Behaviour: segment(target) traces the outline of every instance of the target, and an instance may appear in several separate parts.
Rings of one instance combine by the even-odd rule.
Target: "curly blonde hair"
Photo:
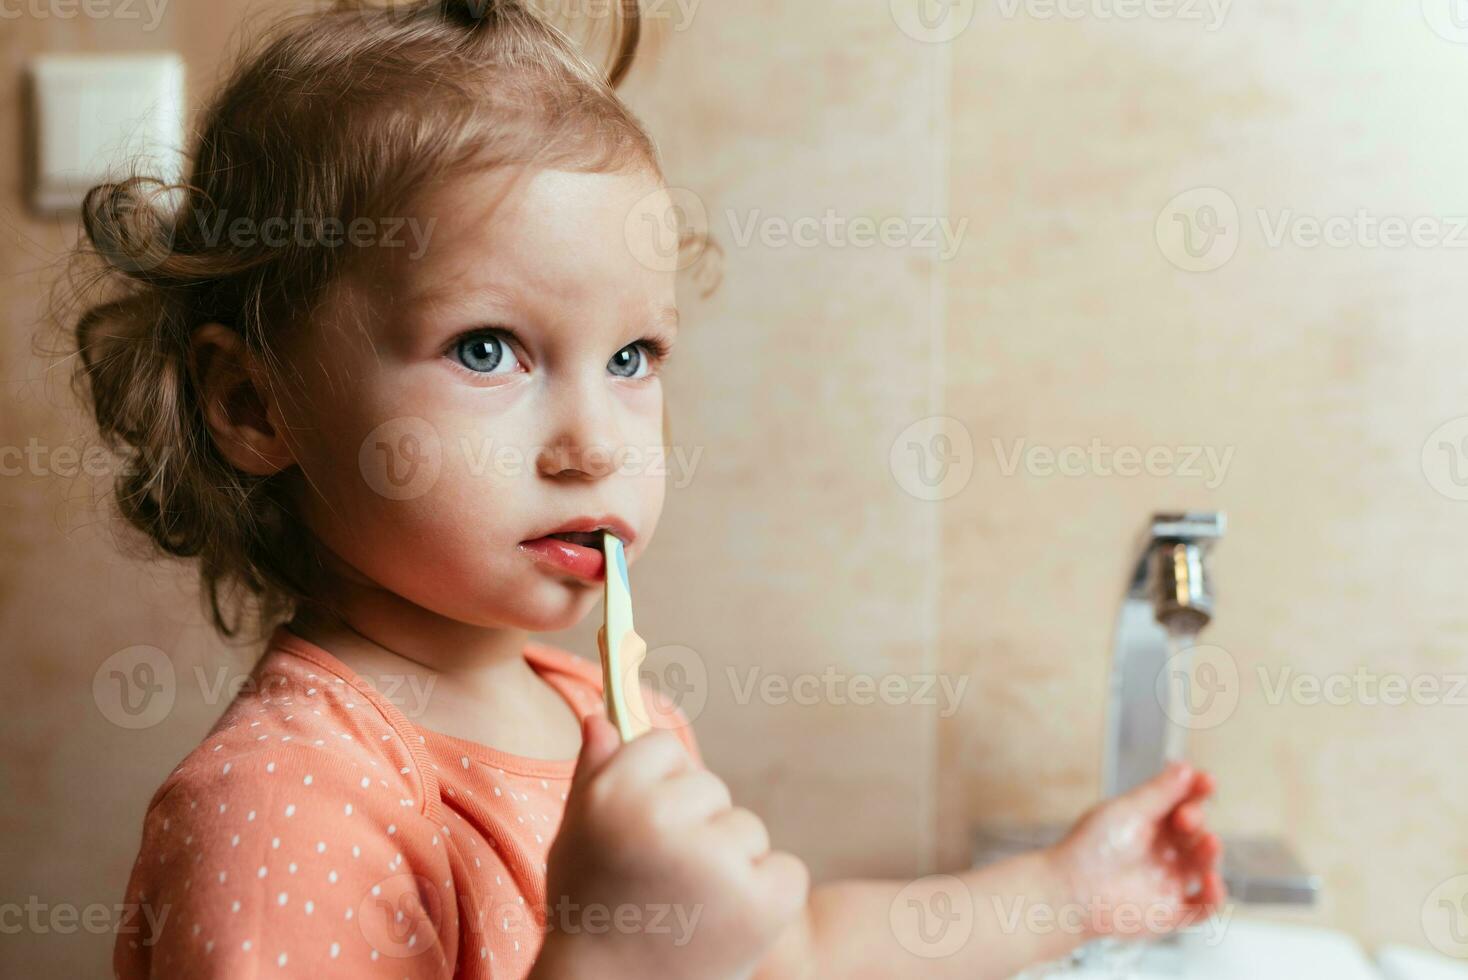
[[[122,516],[166,555],[198,560],[203,599],[215,628],[233,638],[250,611],[262,633],[308,595],[316,560],[309,535],[294,514],[284,473],[256,477],[232,467],[215,448],[206,421],[190,353],[192,330],[208,321],[228,324],[275,377],[287,368],[274,353],[286,333],[308,324],[322,295],[357,250],[233,241],[208,230],[244,217],[258,229],[271,219],[298,215],[350,224],[355,216],[392,214],[418,186],[473,170],[518,164],[607,173],[643,168],[663,179],[653,139],[614,91],[632,65],[641,29],[637,0],[615,5],[610,68],[596,68],[565,33],[518,0],[435,0],[388,8],[338,0],[328,10],[287,17],[241,58],[202,116],[188,179],[176,184],[142,175],[91,188],[82,207],[85,236],[76,253],[95,269],[83,289],[104,288],[106,296],[81,300],[73,331],[80,364],[74,380],[106,443],[123,458],[113,492]]]

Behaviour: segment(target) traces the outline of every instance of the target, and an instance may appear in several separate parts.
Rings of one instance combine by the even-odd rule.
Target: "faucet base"
[[[1222,869],[1230,900],[1249,905],[1276,905],[1311,908],[1318,902],[1321,886],[1320,877],[1307,871],[1286,842],[1273,838],[1224,836]],[[1068,828],[1056,825],[1019,826],[982,828],[974,832],[973,867],[981,867],[1027,851],[1048,846],[1059,841]]]

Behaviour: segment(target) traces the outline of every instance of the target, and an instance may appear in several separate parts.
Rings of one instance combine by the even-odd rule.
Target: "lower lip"
[[[602,551],[555,538],[543,537],[523,542],[518,546],[539,562],[588,581],[601,581],[604,577],[605,560]]]

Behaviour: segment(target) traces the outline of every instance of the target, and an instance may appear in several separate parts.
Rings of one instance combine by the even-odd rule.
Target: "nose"
[[[550,420],[547,439],[537,454],[537,470],[542,476],[564,480],[598,481],[616,471],[621,440],[614,409],[608,392],[594,382],[587,384],[565,385],[553,393],[546,417]]]

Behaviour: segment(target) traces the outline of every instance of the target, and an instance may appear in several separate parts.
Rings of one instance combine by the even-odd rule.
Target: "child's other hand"
[[[1223,847],[1217,835],[1206,830],[1202,803],[1214,788],[1213,776],[1182,763],[1172,763],[1153,779],[1086,812],[1051,853],[1082,913],[1087,931],[1100,936],[1147,936],[1170,932],[1205,918],[1222,905],[1227,893],[1218,868]]]
[[[773,942],[805,908],[809,884],[807,868],[791,854],[771,851],[766,827],[752,812],[732,806],[728,788],[713,773],[695,766],[675,734],[657,729],[624,745],[605,717],[594,716],[583,725],[583,746],[560,831],[550,851],[547,878],[548,932],[533,977],[655,977],[708,979],[749,976]]]

